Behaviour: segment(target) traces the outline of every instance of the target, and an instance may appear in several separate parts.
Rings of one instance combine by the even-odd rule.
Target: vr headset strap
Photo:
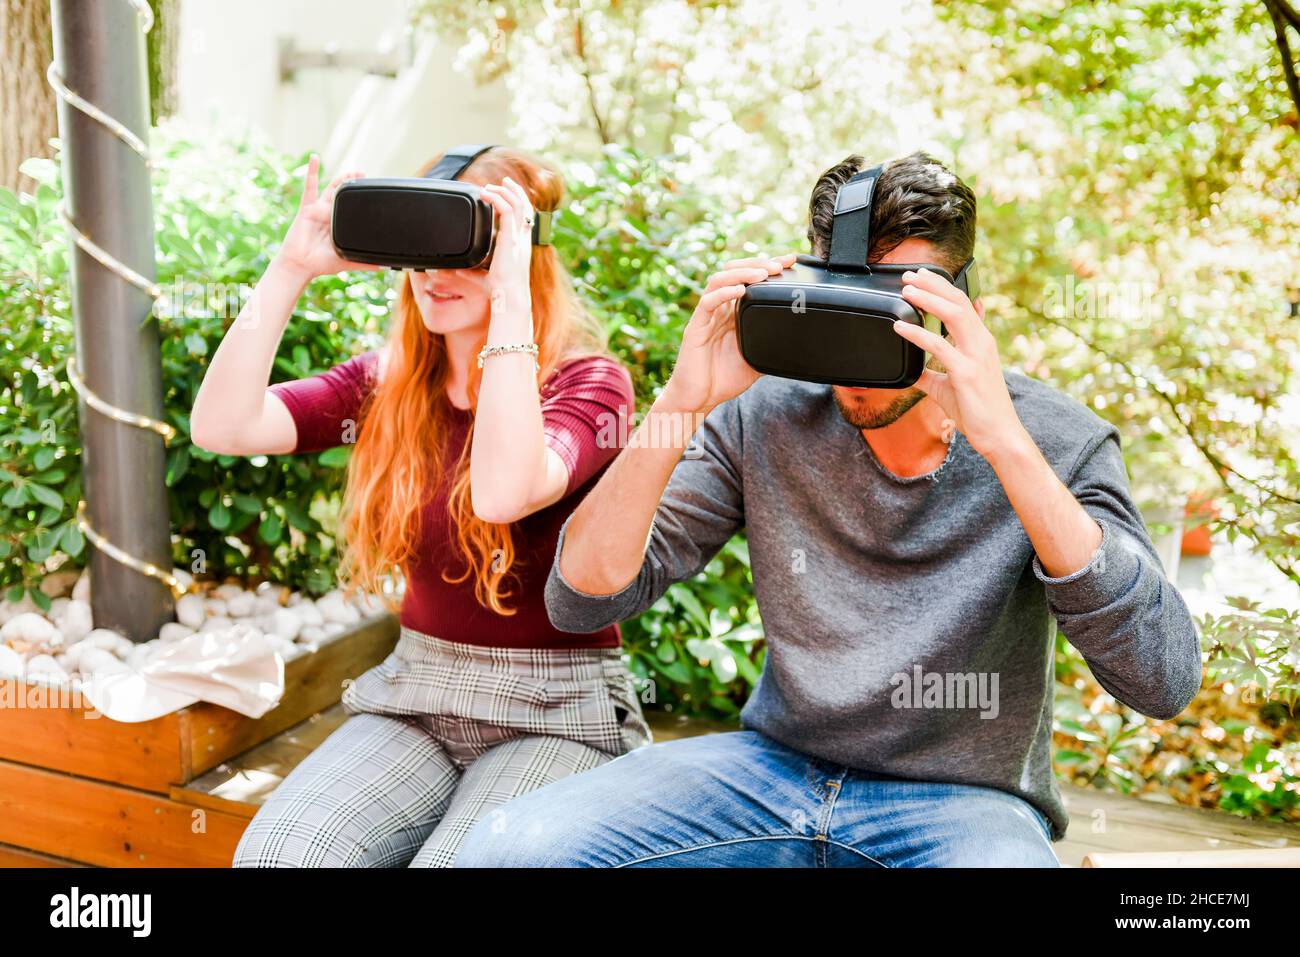
[[[970,258],[954,278],[954,285],[966,293],[969,299],[973,302],[980,296],[981,292],[976,264],[974,258]]]
[[[855,267],[860,268],[866,264],[870,245],[870,222],[874,190],[883,170],[882,164],[856,174],[839,188],[837,193],[831,233],[831,244],[828,263],[831,268]]]
[[[488,150],[494,148],[495,144],[463,144],[447,150],[439,161],[424,177],[430,179],[456,180],[477,157]],[[535,210],[532,234],[533,245],[549,245],[551,241],[551,225],[553,212],[548,210]]]

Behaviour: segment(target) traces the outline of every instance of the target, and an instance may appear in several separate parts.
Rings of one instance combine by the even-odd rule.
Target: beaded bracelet
[[[477,360],[478,368],[482,369],[486,359],[492,356],[511,353],[527,353],[533,356],[535,368],[540,372],[540,365],[538,361],[538,345],[534,342],[507,345],[486,347],[479,352]]]

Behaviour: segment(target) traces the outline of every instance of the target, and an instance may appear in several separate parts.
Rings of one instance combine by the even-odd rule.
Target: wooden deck
[[[1087,854],[1150,852],[1194,852],[1293,848],[1300,848],[1300,826],[1249,821],[1229,814],[1137,799],[1116,794],[1067,786],[1062,790],[1072,820],[1065,840],[1054,846],[1059,858],[1067,866],[1079,866]],[[172,788],[171,798],[183,804],[204,807],[225,815],[250,818],[288,772],[347,718],[340,706],[336,705],[240,756],[217,767],[183,787]],[[657,713],[650,715],[657,741],[720,730],[722,726],[683,721]]]

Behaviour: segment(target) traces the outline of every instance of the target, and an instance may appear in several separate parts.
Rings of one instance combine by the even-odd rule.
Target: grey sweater
[[[941,468],[920,478],[900,478],[882,467],[859,432],[840,417],[830,387],[767,377],[711,413],[673,473],[657,512],[642,568],[634,581],[613,596],[589,596],[574,589],[553,566],[545,594],[551,621],[562,631],[590,632],[644,611],[673,583],[697,575],[733,534],[746,526],[756,596],[768,644],[762,677],[742,713],[743,724],[805,754],[863,771],[910,779],[993,787],[1021,796],[1046,814],[1059,840],[1068,822],[1051,769],[1054,619],[1106,690],[1133,709],[1161,719],[1177,715],[1197,692],[1202,677],[1198,638],[1187,608],[1163,571],[1131,496],[1116,430],[1075,401],[1023,375],[1006,375],[1018,415],[1057,474],[1103,530],[1103,541],[1087,567],[1063,579],[1047,577],[991,466],[957,433]]]

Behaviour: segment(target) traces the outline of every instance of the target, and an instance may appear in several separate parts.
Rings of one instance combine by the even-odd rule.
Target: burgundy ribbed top
[[[471,580],[451,585],[442,575],[460,576],[464,569],[447,507],[448,481],[473,420],[472,412],[452,407],[443,478],[422,511],[419,556],[406,571],[406,591],[400,615],[402,625],[445,640],[478,645],[521,648],[616,647],[621,639],[616,625],[591,634],[560,632],[551,626],[545,609],[543,592],[561,525],[617,453],[617,438],[626,434],[626,423],[635,405],[630,376],[620,364],[606,357],[580,357],[560,367],[542,388],[542,409],[545,443],[560,456],[570,475],[564,498],[514,524],[516,559],[507,605],[515,614],[502,617],[478,604]],[[344,444],[344,437],[366,426],[362,418],[363,406],[374,384],[379,353],[367,352],[312,377],[270,387],[290,411],[297,428],[296,452],[314,452]]]

